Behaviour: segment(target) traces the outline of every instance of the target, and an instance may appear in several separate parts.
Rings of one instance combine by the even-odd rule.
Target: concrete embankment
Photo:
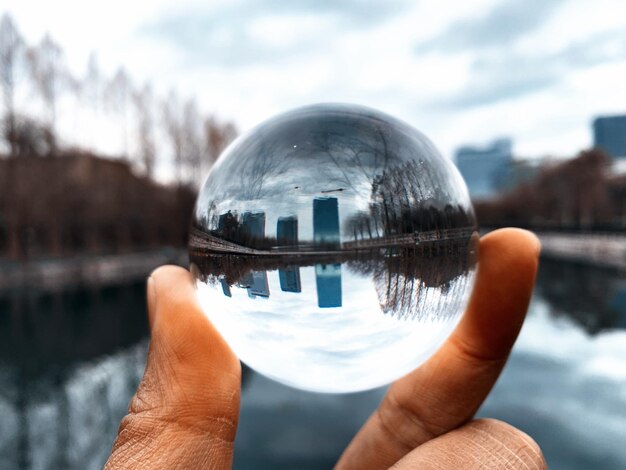
[[[0,292],[8,290],[35,286],[44,291],[55,291],[78,285],[87,286],[103,286],[133,281],[146,277],[156,267],[166,264],[188,265],[187,251],[176,249],[161,249],[136,253],[99,256],[83,256],[72,258],[33,261],[22,263],[12,263],[0,261]],[[538,232],[542,245],[542,256],[555,259],[571,261],[607,267],[626,271],[626,234],[604,234],[590,233],[580,234],[545,232]]]
[[[618,269],[626,271],[626,234],[612,233],[581,233],[581,234],[541,232],[538,235],[542,244],[542,256]]]
[[[167,264],[187,265],[187,256],[186,251],[177,249],[162,249],[136,253],[95,256],[83,256],[61,259],[42,260],[18,263],[0,262],[0,292],[7,290],[23,288],[30,286],[37,286],[39,290],[50,291],[61,290],[65,288],[79,285],[86,286],[103,286],[133,281],[146,277],[150,272],[159,266]]]

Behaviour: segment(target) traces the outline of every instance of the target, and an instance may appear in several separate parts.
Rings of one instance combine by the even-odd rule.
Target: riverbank
[[[584,233],[580,234],[547,232],[537,233],[542,245],[542,256],[554,259],[569,261],[622,270],[626,271],[626,234],[614,233]]]
[[[181,249],[163,248],[162,249],[122,254],[95,256],[91,255],[68,258],[40,260],[22,263],[0,261],[0,292],[13,289],[36,285],[43,291],[54,291],[77,285],[86,286],[104,286],[132,281],[144,278],[154,269],[165,264],[175,264],[187,267],[188,261],[186,250]],[[626,271],[626,234],[586,233],[582,234],[547,232],[537,233],[542,243],[542,257],[622,270]]]
[[[100,287],[133,281],[144,278],[154,269],[165,264],[187,265],[187,253],[184,249],[160,248],[162,249],[123,254],[77,256],[69,258],[39,260],[21,263],[0,261],[0,292],[7,290],[36,285],[40,290],[47,291],[61,290],[73,286]]]

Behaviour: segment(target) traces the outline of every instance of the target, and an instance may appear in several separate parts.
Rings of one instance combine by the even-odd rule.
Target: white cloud
[[[9,0],[8,8],[31,43],[48,30],[62,45],[73,71],[83,70],[90,50],[96,50],[105,69],[111,73],[117,64],[125,64],[137,81],[150,80],[161,93],[174,85],[184,95],[197,94],[203,108],[236,120],[244,130],[280,111],[310,102],[347,101],[373,106],[410,122],[431,137],[447,156],[460,143],[486,140],[503,133],[514,136],[517,150],[524,154],[572,154],[590,143],[589,124],[594,113],[626,111],[616,98],[621,92],[626,60],[624,36],[618,34],[599,43],[597,38],[608,32],[626,30],[626,5],[618,0],[603,0],[591,3],[580,0],[564,0],[549,8],[542,2],[504,2],[497,0],[428,3],[355,1],[285,2],[262,0],[223,2],[192,2],[185,5],[171,1],[90,3],[74,1],[38,2],[31,0]]]

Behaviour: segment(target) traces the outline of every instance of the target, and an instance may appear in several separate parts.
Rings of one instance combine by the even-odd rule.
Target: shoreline
[[[132,281],[147,277],[152,270],[164,264],[188,265],[187,251],[183,249],[163,248],[159,249],[122,254],[100,255],[84,255],[67,258],[38,260],[25,262],[6,262],[0,259],[0,292],[36,285],[40,289],[46,291],[55,291],[79,285],[90,287],[97,287]],[[542,257],[612,269],[626,271],[626,234],[583,233],[579,234],[548,232],[536,232],[542,244]]]
[[[589,233],[579,234],[548,232],[538,232],[536,233],[542,244],[541,256],[559,260],[581,263],[601,267],[616,269],[622,271],[626,271],[626,234],[614,233]]]
[[[96,255],[82,255],[66,258],[39,260],[24,262],[4,262],[0,259],[0,292],[36,285],[38,289],[45,291],[57,291],[76,286],[99,287],[133,281],[145,278],[156,268],[165,264],[188,265],[187,251],[183,249],[167,248],[156,249],[122,254]]]

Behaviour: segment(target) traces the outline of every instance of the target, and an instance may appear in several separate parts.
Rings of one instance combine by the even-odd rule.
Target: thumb
[[[503,422],[491,419],[478,419],[470,422],[461,427],[422,444],[404,457],[391,468],[397,470],[409,469],[432,470],[438,470],[450,468],[468,470],[503,468],[511,470],[547,470],[547,465],[538,444],[531,438],[521,431]]]
[[[239,361],[198,306],[192,278],[189,272],[181,268],[167,266],[155,270],[148,281],[148,308],[151,339],[144,376],[130,404],[128,413],[122,421],[111,455],[105,469],[138,468],[231,468],[233,448],[239,412],[240,384],[241,369]]]

